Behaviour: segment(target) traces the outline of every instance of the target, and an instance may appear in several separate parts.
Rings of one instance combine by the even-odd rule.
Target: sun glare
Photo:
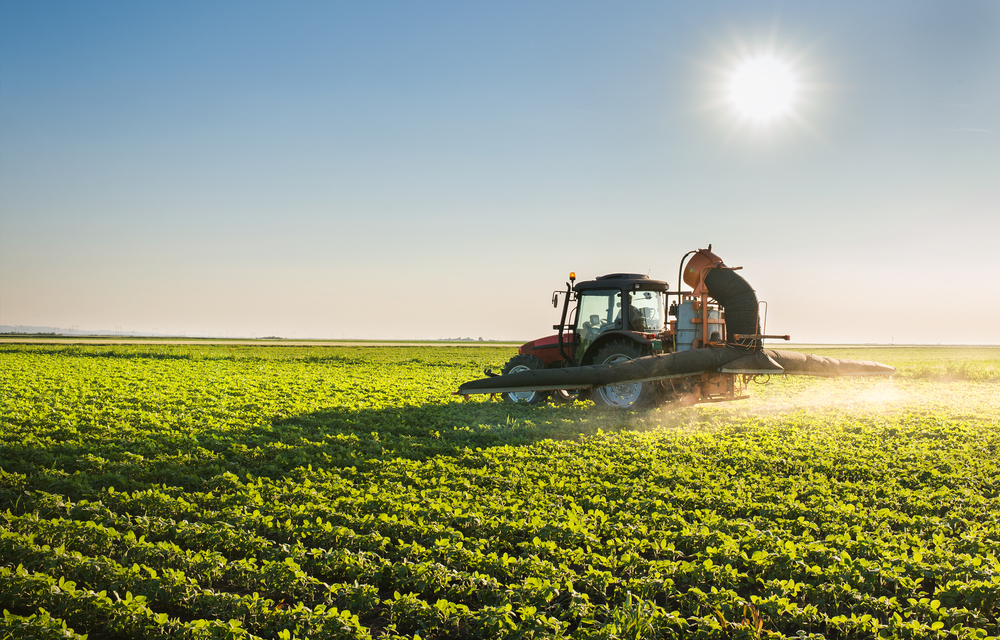
[[[761,57],[745,61],[738,66],[730,78],[728,97],[732,105],[743,118],[760,123],[771,121],[790,112],[797,92],[797,84],[796,79],[789,65],[778,59],[771,57]]]

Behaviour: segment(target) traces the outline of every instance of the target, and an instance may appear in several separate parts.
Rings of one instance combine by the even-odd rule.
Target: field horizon
[[[235,337],[231,338],[163,335],[118,335],[114,336],[93,334],[71,335],[9,332],[0,334],[0,343],[17,344],[159,344],[163,343],[216,345],[237,344],[257,345],[322,346],[487,346],[501,347],[522,345],[532,339],[514,340],[457,338],[424,339],[339,339],[268,337]],[[814,349],[848,349],[869,348],[873,349],[940,348],[1000,349],[1000,344],[925,343],[843,343],[787,342],[770,340],[765,342],[766,348],[791,350]]]

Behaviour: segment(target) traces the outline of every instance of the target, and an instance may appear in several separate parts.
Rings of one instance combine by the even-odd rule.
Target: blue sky
[[[582,279],[617,271],[638,271],[674,283],[681,255],[708,244],[746,276],[770,306],[768,329],[807,342],[1000,343],[1000,4],[995,2],[483,3],[25,3],[0,1],[0,323],[207,334],[385,338],[478,337],[525,340],[545,334],[557,318],[547,299],[573,269]],[[769,52],[787,62],[802,83],[794,117],[750,128],[720,98],[737,61]]]

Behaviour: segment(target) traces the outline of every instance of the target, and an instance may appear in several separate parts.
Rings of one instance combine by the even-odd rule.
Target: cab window
[[[576,323],[576,332],[580,339],[580,353],[584,353],[597,337],[606,331],[614,329],[621,329],[622,325],[620,316],[622,295],[621,290],[592,290],[581,292],[580,300]]]
[[[652,291],[635,290],[629,292],[630,305],[629,318],[629,327],[632,331],[643,332],[661,332],[664,328],[664,298],[662,292]]]

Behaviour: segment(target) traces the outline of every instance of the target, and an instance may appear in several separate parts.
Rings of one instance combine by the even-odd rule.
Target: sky
[[[767,332],[791,335],[794,342],[1000,344],[1000,1],[819,2],[295,2],[0,2],[0,324],[220,336],[415,339],[462,337],[527,341],[551,333],[559,314],[549,301],[573,270],[581,281],[612,272],[643,273],[676,286],[679,260],[687,251],[708,246],[744,276],[768,304]],[[763,123],[747,119],[726,93],[740,64],[763,57],[780,61],[796,79],[796,93],[785,114]]]

